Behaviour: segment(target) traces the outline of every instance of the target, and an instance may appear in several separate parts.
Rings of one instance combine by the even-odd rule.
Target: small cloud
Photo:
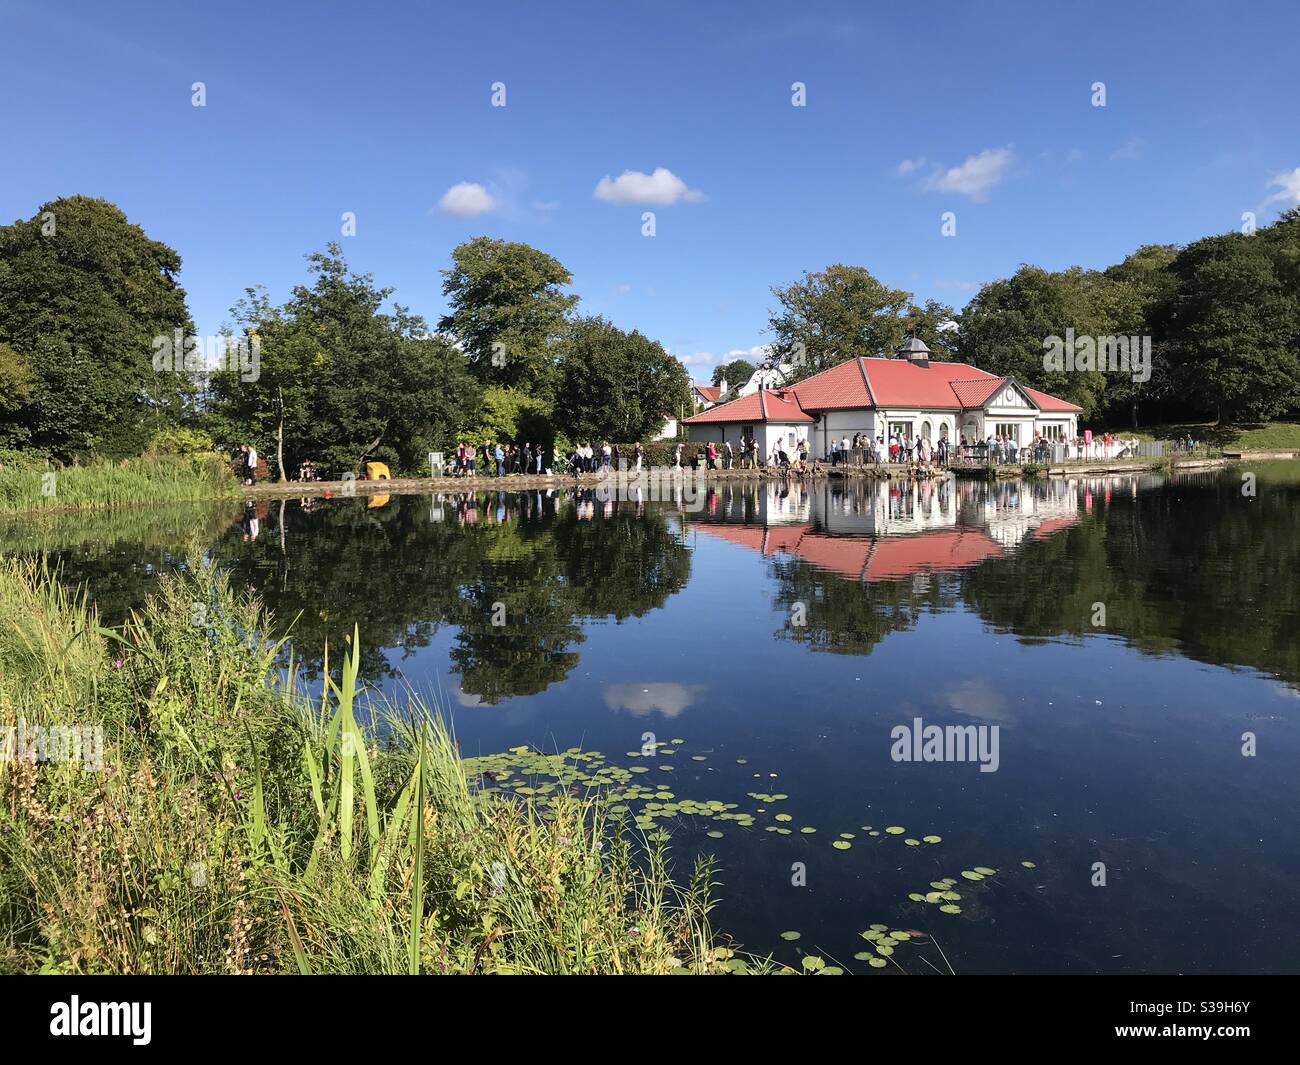
[[[612,295],[619,296],[629,295],[632,291],[632,286],[626,283],[615,286]]]
[[[910,159],[905,159],[899,163],[896,169],[897,176],[906,176],[925,166],[926,162],[926,158],[922,157],[914,160]]]
[[[949,192],[965,196],[976,202],[982,202],[986,200],[990,191],[1001,182],[1015,157],[1010,148],[987,149],[977,155],[968,157],[961,165],[946,169],[939,167],[927,179],[925,187],[930,191]]]
[[[1085,154],[1080,148],[1071,148],[1067,154],[1067,162],[1077,162],[1085,158]]]
[[[1133,136],[1123,143],[1110,154],[1109,158],[1113,161],[1135,160],[1141,158],[1145,148],[1145,141]]]
[[[561,206],[559,201],[547,201],[533,200],[530,205],[533,210],[542,213],[549,213],[558,210]]]
[[[1289,172],[1283,172],[1277,175],[1269,181],[1268,187],[1278,186],[1279,191],[1268,197],[1265,204],[1281,203],[1291,206],[1300,205],[1300,166]]]
[[[941,289],[953,289],[966,291],[971,290],[975,290],[981,287],[981,282],[969,280],[945,279],[937,279],[935,282],[935,287]]]
[[[615,179],[607,176],[599,181],[593,192],[595,198],[619,205],[635,205],[670,206],[682,200],[696,202],[705,198],[701,191],[689,188],[683,180],[666,168],[658,167],[650,174],[628,170]]]
[[[680,355],[674,356],[685,366],[704,366],[711,365],[716,361],[716,357],[713,353],[707,352],[699,352],[688,355]]]
[[[1011,721],[1011,716],[1005,697],[985,678],[972,678],[947,688],[941,696],[943,703],[950,709],[973,718],[1003,722]]]
[[[473,217],[493,210],[497,206],[496,199],[479,183],[461,182],[452,186],[439,200],[437,207],[443,213],[461,217]]]
[[[675,718],[695,702],[698,694],[704,687],[697,685],[688,685],[672,682],[646,682],[607,685],[604,689],[604,700],[608,709],[625,711],[639,717],[658,712],[669,718]]]

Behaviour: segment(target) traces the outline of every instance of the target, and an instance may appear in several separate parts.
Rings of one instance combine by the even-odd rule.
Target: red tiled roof
[[[970,409],[982,407],[993,394],[1008,379],[993,377],[985,377],[973,380],[955,380],[950,382],[951,387],[961,403],[963,408]]]
[[[706,410],[685,419],[685,424],[753,423],[764,422],[787,423],[811,423],[813,419],[800,408],[789,391],[776,391],[761,389],[756,392]]]
[[[718,406],[686,419],[686,423],[705,424],[744,421],[810,422],[809,413],[838,410],[881,408],[960,410],[981,408],[1007,379],[963,363],[934,361],[925,366],[899,358],[854,358],[781,390],[765,390]],[[1080,407],[1037,390],[1020,386],[1035,404],[1044,412],[1082,412]]]
[[[696,393],[709,402],[717,402],[721,394],[721,386],[703,386],[695,385],[694,389]]]
[[[813,411],[866,408],[875,405],[860,363],[865,360],[851,359],[794,384],[792,388],[804,410]]]
[[[1031,388],[1023,386],[1024,390],[1039,407],[1042,412],[1082,412],[1082,408],[1077,405]]]

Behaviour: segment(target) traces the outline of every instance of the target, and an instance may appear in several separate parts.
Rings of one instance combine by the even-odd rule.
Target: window
[[[923,421],[921,428],[921,437],[927,441],[931,439],[931,433],[932,429],[930,421]]]
[[[1042,437],[1047,440],[1060,441],[1064,440],[1065,436],[1063,424],[1057,423],[1050,423],[1042,426],[1041,431]]]
[[[1020,437],[1020,427],[1019,423],[999,423],[995,425],[995,436],[999,437],[1005,440],[1009,440],[1018,444]]]
[[[942,442],[948,440],[949,434],[949,429],[948,424],[945,422],[940,424],[939,434],[939,438]]]
[[[901,440],[910,437],[912,432],[912,423],[908,422],[890,422],[888,429],[889,437],[897,437]]]

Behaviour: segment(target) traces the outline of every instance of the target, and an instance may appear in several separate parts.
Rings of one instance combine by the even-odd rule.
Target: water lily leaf
[[[950,903],[940,906],[940,911],[949,914],[957,914],[962,912],[961,907],[951,903]]]
[[[781,933],[780,932],[780,937],[784,940],[792,942],[801,939],[801,933],[797,931],[786,931]]]
[[[974,871],[984,876],[992,876],[996,874],[996,870],[995,869],[983,866],[976,866]]]
[[[868,964],[873,967],[878,968],[884,967],[888,964],[884,957],[874,957],[868,959]]]
[[[887,834],[898,835],[904,833],[906,828],[899,826],[888,826],[885,830]]]
[[[961,874],[962,877],[972,881],[980,881],[985,878],[981,873],[968,870],[964,870]]]
[[[923,841],[928,844],[937,844],[942,842],[942,837],[937,835],[927,835],[923,837]]]
[[[832,841],[832,846],[837,849],[842,850],[846,850],[851,848],[851,844],[849,842],[841,840]]]

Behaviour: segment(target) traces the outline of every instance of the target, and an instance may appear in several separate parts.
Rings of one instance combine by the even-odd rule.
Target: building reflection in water
[[[1013,550],[1027,537],[1045,538],[1077,522],[1087,494],[1095,490],[1083,479],[987,482],[952,478],[934,481],[886,481],[824,482],[810,486],[795,482],[720,487],[715,502],[688,523],[693,530],[749,548],[764,555],[784,555],[854,580],[898,580],[938,570],[962,569]]]

